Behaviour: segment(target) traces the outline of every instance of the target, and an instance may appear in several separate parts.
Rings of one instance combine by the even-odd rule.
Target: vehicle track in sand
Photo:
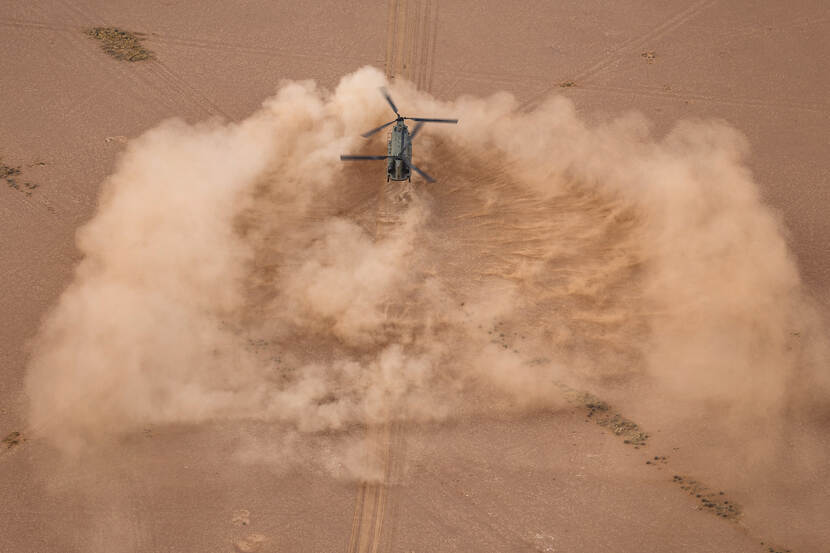
[[[164,44],[192,49],[204,50],[210,52],[220,52],[231,53],[237,56],[253,56],[263,58],[278,56],[295,59],[306,63],[319,60],[321,56],[303,51],[272,45],[249,44],[212,38],[206,38],[198,36],[188,36],[153,31],[145,33],[137,33],[142,39]],[[60,32],[75,33],[82,32],[84,27],[78,24],[53,24],[33,20],[17,19],[12,18],[0,22],[0,27],[6,27],[14,29],[39,30],[45,32]],[[325,53],[325,60],[334,60],[340,63],[356,62],[361,63],[366,62],[366,57],[350,55],[332,51]],[[384,63],[385,59],[378,58],[374,61],[379,64]]]
[[[438,16],[438,0],[389,0],[388,11],[386,56],[385,70],[387,79],[392,82],[398,77],[411,81],[419,90],[431,91],[434,74],[434,60],[437,38]]]
[[[382,480],[375,482],[364,481],[359,485],[355,503],[350,538],[347,553],[375,553],[389,549],[397,518],[397,504],[388,492],[395,479],[402,473],[402,463],[405,451],[405,437],[400,422],[388,420],[384,424],[372,426],[367,431],[367,442],[375,447],[375,456],[383,462]]]
[[[390,488],[402,472],[405,449],[405,436],[402,431],[402,423],[398,420],[392,420],[391,414],[387,412],[385,421],[380,424],[370,425],[366,431],[366,442],[370,459],[374,460],[381,469],[380,479],[376,481],[362,481],[358,485],[347,553],[373,553],[386,550],[391,538],[389,532],[384,533],[384,520],[389,519],[393,529],[396,521],[394,501],[389,496]],[[383,182],[380,188],[376,205],[374,234],[375,240],[380,240],[401,224],[409,193],[409,183]],[[406,305],[387,305],[386,313],[391,319],[404,315],[407,309]]]
[[[385,423],[367,428],[367,447],[373,448],[383,471],[381,481],[363,481],[358,485],[351,531],[347,549],[348,553],[375,553],[390,543],[390,536],[395,527],[394,504],[389,497],[390,486],[401,472],[405,438],[399,422],[394,422],[388,418]],[[390,0],[388,6],[387,39],[385,69],[387,80],[391,83],[398,77],[411,81],[419,89],[429,91],[432,86],[438,15],[438,0]],[[410,185],[406,183],[384,182],[379,189],[374,226],[375,241],[381,239],[400,224]],[[406,306],[389,305],[386,312],[393,316],[406,311]],[[391,532],[384,533],[384,521],[390,519]]]
[[[200,91],[170,69],[166,64],[153,56],[132,70],[119,67],[118,71],[126,78],[134,82],[139,81],[145,87],[156,93],[161,102],[171,105],[171,97],[173,106],[190,105],[197,108],[207,116],[220,116],[226,119],[230,119],[229,114],[205,94]],[[96,12],[87,11],[70,0],[60,0],[60,4],[65,8],[67,22],[81,29],[92,28],[107,20]],[[64,33],[70,41],[80,44],[88,43],[88,38],[81,34],[77,37],[70,33]],[[181,103],[174,102],[177,98]]]
[[[697,17],[700,13],[716,4],[718,0],[701,0],[691,4],[663,22],[641,35],[625,40],[604,56],[588,67],[567,79],[578,85],[621,61],[626,56],[636,54],[644,45],[658,40],[667,34],[677,29]],[[521,104],[520,109],[528,112],[537,106],[554,90],[561,85],[557,83],[547,87]]]

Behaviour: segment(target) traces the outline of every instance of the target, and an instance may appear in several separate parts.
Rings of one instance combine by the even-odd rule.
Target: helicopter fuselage
[[[412,117],[401,116],[386,88],[381,88],[381,92],[397,117],[361,135],[365,138],[369,138],[376,133],[394,124],[388,136],[387,155],[358,155],[344,154],[339,157],[342,161],[363,160],[386,160],[387,168],[387,181],[411,181],[411,172],[415,170],[426,182],[436,182],[433,178],[412,163],[412,140],[419,132],[425,122],[458,124],[458,119],[447,119]],[[411,120],[417,122],[411,134],[404,120]]]
[[[388,156],[394,156],[387,159],[387,181],[391,180],[400,181],[411,180],[411,171],[410,167],[412,156],[412,144],[408,127],[403,120],[398,120],[388,136]]]

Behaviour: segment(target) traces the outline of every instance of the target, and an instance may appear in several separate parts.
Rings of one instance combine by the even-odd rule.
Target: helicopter
[[[400,114],[389,93],[385,88],[380,88],[381,92],[396,115],[395,119],[365,133],[360,136],[367,138],[390,125],[395,124],[389,136],[388,141],[387,155],[366,156],[348,155],[341,155],[340,160],[387,160],[387,181],[411,181],[411,169],[416,172],[429,182],[434,182],[434,179],[412,163],[412,141],[426,122],[449,123],[456,124],[459,119],[446,119],[405,117]],[[411,134],[406,124],[406,119],[417,122]]]

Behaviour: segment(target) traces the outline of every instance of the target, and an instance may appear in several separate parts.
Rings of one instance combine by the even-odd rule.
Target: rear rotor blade
[[[346,155],[345,155],[341,155],[340,158],[342,160],[382,160],[387,159],[394,156],[383,155],[371,156]]]
[[[405,163],[413,170],[417,172],[420,175],[426,180],[429,182],[435,182],[435,181],[432,177],[421,170],[413,164],[410,162],[403,162]]]
[[[425,118],[409,117],[405,117],[405,119],[422,122],[431,122],[446,123],[450,123],[454,124],[458,123],[458,119],[447,119]]]
[[[391,107],[397,116],[401,116],[400,115],[388,91],[385,87],[381,87],[381,92],[384,96]]]
[[[367,138],[375,133],[392,124],[396,122],[398,120],[396,119],[384,124],[365,133],[361,135],[362,137]]]
[[[423,122],[422,121],[418,121],[409,137],[410,141],[416,136],[422,127],[423,126]]]

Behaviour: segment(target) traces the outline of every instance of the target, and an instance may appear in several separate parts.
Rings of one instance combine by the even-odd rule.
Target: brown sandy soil
[[[830,153],[829,149],[830,15],[826,2],[768,3],[675,0],[654,5],[641,3],[559,2],[509,6],[492,0],[476,3],[430,0],[370,4],[253,2],[243,9],[223,2],[0,2],[0,314],[0,552],[136,551],[765,551],[830,552],[827,412],[792,409],[770,429],[732,421],[714,402],[677,401],[639,372],[621,377],[614,370],[571,382],[592,389],[608,409],[595,409],[563,392],[551,404],[517,414],[495,409],[427,423],[406,419],[337,431],[377,451],[384,484],[347,477],[313,463],[278,468],[237,459],[246,442],[280,432],[280,424],[237,420],[183,424],[148,424],[71,462],[29,425],[25,378],[38,328],[69,285],[80,259],[74,232],[94,216],[102,184],[128,141],[167,118],[244,120],[287,79],[312,79],[326,89],[362,66],[373,65],[393,79],[408,79],[440,100],[508,91],[529,111],[554,92],[574,100],[579,116],[591,123],[635,109],[647,116],[659,137],[682,118],[720,118],[746,135],[751,149],[747,163],[764,200],[780,217],[810,301],[825,319],[830,315]],[[420,164],[440,179],[431,187],[412,180],[434,212],[418,263],[433,255],[451,288],[463,296],[469,274],[506,273],[499,260],[465,258],[465,251],[484,252],[496,236],[506,244],[517,236],[499,229],[524,213],[512,187],[484,179],[466,181],[492,193],[498,207],[470,223],[462,217],[487,203],[463,186],[441,188],[441,177],[502,172],[498,159],[471,158],[476,166],[437,139],[423,143],[434,157]],[[384,234],[384,208],[391,211],[391,233],[398,224],[376,167],[345,167],[342,174],[355,188],[320,209],[340,209],[377,237]],[[154,58],[132,64],[109,58],[83,31],[100,25],[140,33]],[[520,337],[541,319],[542,305],[508,330],[492,328],[498,346],[535,359]],[[644,444],[625,443],[627,431],[615,436],[613,423],[595,424],[607,412],[638,423],[649,436]],[[600,343],[578,343],[583,323],[576,322],[569,347],[603,350]],[[338,347],[327,342],[301,346],[324,358]],[[725,500],[739,506],[741,516],[717,517]],[[638,358],[626,349],[607,353],[621,365]],[[557,213],[564,217],[585,207],[576,196]]]

